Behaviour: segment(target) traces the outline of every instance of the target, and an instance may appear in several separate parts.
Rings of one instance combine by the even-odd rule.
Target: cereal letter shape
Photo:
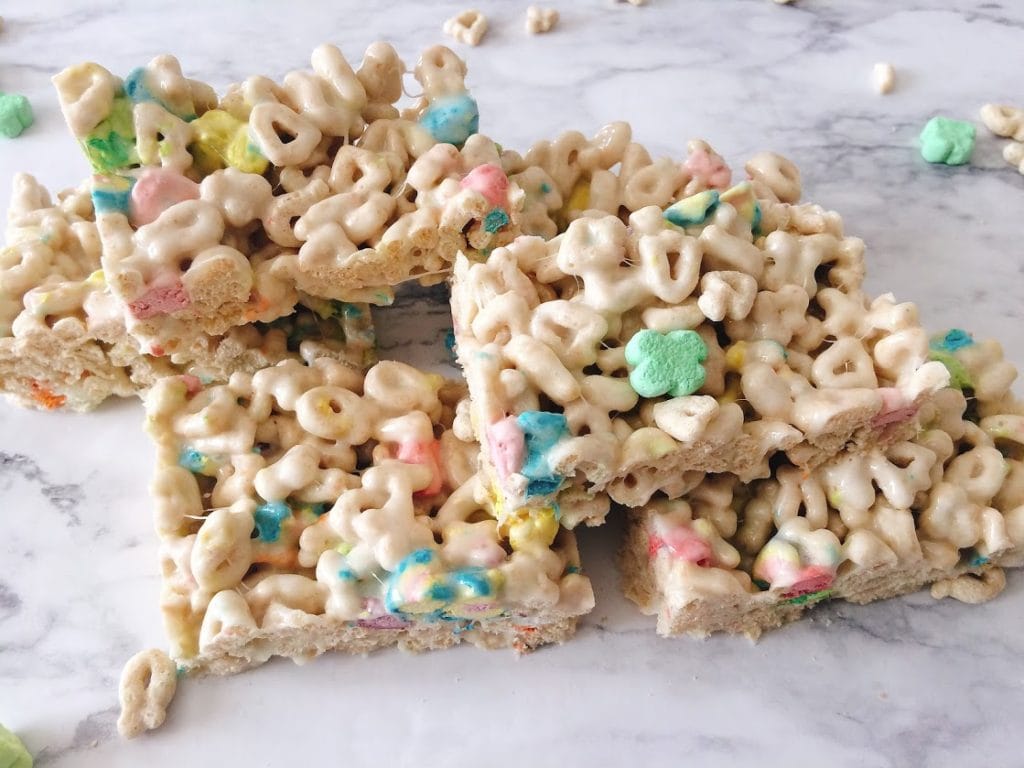
[[[151,649],[136,654],[126,663],[120,679],[119,694],[121,713],[117,724],[119,733],[126,738],[133,738],[144,731],[158,728],[165,720],[167,707],[175,694],[177,681],[177,671],[175,663],[162,651]]]
[[[634,369],[630,372],[629,380],[632,387],[642,397],[655,397],[666,394],[676,397],[689,395],[696,391],[705,383],[705,371],[702,364],[707,358],[708,352],[705,343],[697,333],[691,330],[677,330],[664,334],[648,329],[642,329],[631,338],[625,349],[626,362]]]

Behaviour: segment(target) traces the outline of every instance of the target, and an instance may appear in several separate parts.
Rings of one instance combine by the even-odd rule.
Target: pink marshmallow
[[[878,389],[882,399],[882,407],[871,423],[872,428],[879,428],[909,420],[916,415],[918,408],[916,404],[908,402],[900,390],[890,387]]]
[[[199,185],[177,172],[166,168],[149,168],[141,174],[132,188],[130,206],[130,221],[136,228],[154,221],[168,208],[177,203],[187,200],[199,198],[200,190]]]
[[[709,543],[696,533],[688,528],[681,527],[669,531],[663,538],[656,535],[650,536],[648,544],[649,554],[653,557],[661,548],[667,548],[673,557],[703,567],[712,567],[714,563],[714,553]]]
[[[369,619],[358,619],[358,626],[362,628],[388,630],[402,629],[409,626],[409,622],[406,621],[397,616],[385,614]]]
[[[683,165],[696,178],[708,187],[723,190],[727,189],[731,182],[731,171],[720,157],[711,155],[706,151],[701,149],[691,153]]]
[[[193,396],[202,390],[202,384],[199,378],[191,374],[184,374],[179,376],[186,387],[186,391],[189,397]]]
[[[174,278],[172,282],[162,285],[154,285],[128,305],[133,316],[139,319],[147,319],[158,315],[167,314],[187,307],[190,303],[190,299],[180,279]]]
[[[515,417],[510,416],[487,426],[487,438],[491,460],[501,480],[504,481],[508,476],[517,472],[522,468],[525,454],[525,442],[524,435]]]
[[[441,471],[440,444],[438,440],[433,440],[426,442],[409,441],[400,443],[397,450],[396,459],[411,464],[421,464],[429,467],[432,472],[432,479],[429,485],[416,493],[420,495],[434,495],[441,491],[443,483],[443,476]]]
[[[500,167],[494,164],[484,164],[474,168],[461,180],[460,185],[463,189],[470,189],[479,193],[494,207],[504,207],[507,203],[507,194],[509,186],[508,178]]]
[[[811,565],[801,569],[796,579],[783,595],[786,599],[817,592],[827,589],[832,585],[834,577],[832,570],[828,567],[816,565]]]

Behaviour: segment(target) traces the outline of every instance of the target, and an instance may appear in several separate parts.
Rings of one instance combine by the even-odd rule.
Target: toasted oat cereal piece
[[[549,32],[559,21],[559,12],[553,8],[544,8],[537,6],[528,6],[526,14],[526,31],[531,34],[540,34]]]
[[[1024,142],[1009,142],[1003,149],[1002,155],[1008,164],[1017,168],[1020,173],[1024,174]]]
[[[444,33],[464,44],[475,46],[479,45],[488,29],[488,21],[485,15],[475,9],[469,9],[461,12],[445,21],[443,28]]]
[[[333,45],[318,46],[311,58],[312,72],[290,72],[279,85],[265,77],[251,77],[219,97],[207,86],[184,77],[175,58],[163,55],[121,79],[95,64],[74,65],[54,78],[67,122],[94,167],[92,189],[104,276],[126,329],[146,354],[175,354],[200,334],[218,335],[252,322],[269,322],[292,313],[301,293],[329,300],[386,304],[392,300],[392,286],[409,279],[441,280],[457,250],[489,249],[508,242],[515,233],[522,194],[501,172],[497,146],[478,134],[479,111],[465,84],[466,65],[451,51],[438,45],[425,51],[413,72],[424,94],[402,110],[397,106],[406,69],[392,47],[379,42],[370,47],[356,71]]]
[[[941,599],[949,597],[968,604],[979,604],[994,599],[1005,589],[1006,579],[1004,570],[999,567],[992,567],[978,574],[972,573],[964,573],[954,578],[937,581],[932,584],[930,593],[933,598]]]
[[[633,512],[621,558],[627,596],[658,618],[658,633],[664,635],[740,632],[753,636],[799,617],[806,608],[828,597],[863,603],[911,592],[931,583],[934,597],[952,596],[966,602],[980,602],[996,596],[1006,582],[1000,567],[1024,565],[1024,474],[1020,434],[993,427],[994,421],[1021,417],[1003,414],[975,423],[976,415],[963,416],[967,404],[961,392],[949,388],[938,393],[922,421],[925,429],[912,440],[861,454],[841,454],[808,474],[792,466],[781,466],[771,478],[745,486],[729,475],[708,476],[679,500],[655,500]],[[1021,404],[998,398],[990,402],[1021,411]]]
[[[560,528],[557,513],[498,519],[488,510],[476,468],[476,445],[459,440],[451,430],[462,388],[398,362],[380,362],[363,375],[335,361],[320,358],[307,365],[291,360],[252,374],[235,374],[227,384],[193,390],[178,377],[158,381],[147,397],[147,427],[158,447],[158,465],[153,487],[164,577],[162,605],[174,659],[191,673],[232,673],[281,655],[301,661],[332,649],[360,653],[395,644],[416,650],[445,647],[467,640],[484,647],[511,647],[521,651],[571,636],[576,619],[594,606],[589,580],[581,574],[573,534]]]
[[[875,63],[872,74],[873,83],[877,92],[884,95],[891,93],[895,86],[895,70],[891,64],[884,62]]]
[[[756,178],[721,192],[712,186],[663,208],[639,207],[627,221],[594,210],[572,221],[564,233],[550,240],[523,236],[481,262],[458,258],[451,294],[458,354],[469,384],[474,426],[498,513],[559,504],[559,493],[574,486],[590,496],[604,492],[626,506],[644,505],[658,490],[674,498],[690,488],[702,472],[733,472],[745,480],[768,476],[770,457],[782,451],[799,467],[812,468],[848,446],[883,447],[913,435],[918,408],[950,378],[944,366],[929,359],[928,341],[912,304],[897,304],[890,294],[871,301],[861,291],[863,243],[843,236],[838,217],[814,214],[824,226],[801,232],[773,214],[801,208],[755,197],[755,185],[794,202],[799,194],[799,176],[777,156],[763,155],[748,164]],[[699,167],[701,176],[722,175],[702,147]],[[576,183],[574,171],[548,176],[566,187]],[[762,202],[774,212],[768,223],[762,216]],[[563,521],[570,526],[581,521],[563,512]]]
[[[980,109],[980,117],[988,129],[997,136],[1014,139],[1019,142],[1024,142],[1024,109],[1006,105],[986,104]]]
[[[177,668],[173,661],[162,651],[151,649],[136,654],[126,664],[121,675],[119,691],[121,710],[117,725],[120,735],[127,739],[134,738],[146,730],[154,730],[162,725],[166,717],[166,709],[175,695],[177,684]]]
[[[0,391],[23,405],[48,409],[89,410],[110,396],[134,395],[164,375],[189,374],[205,381],[225,381],[236,371],[252,372],[290,357],[330,356],[361,368],[373,362],[374,342],[368,306],[322,300],[304,296],[297,312],[272,323],[239,326],[219,336],[195,335],[168,356],[158,357],[141,353],[138,343],[127,332],[100,265],[99,241],[90,195],[82,189],[65,191],[53,203],[50,194],[29,175],[16,175],[7,230],[7,247],[0,254]]]

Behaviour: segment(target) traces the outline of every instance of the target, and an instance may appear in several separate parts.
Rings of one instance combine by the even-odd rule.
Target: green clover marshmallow
[[[702,364],[707,358],[707,348],[699,334],[691,330],[676,330],[663,334],[650,329],[644,329],[635,334],[628,343],[625,350],[626,361],[632,369],[629,378],[632,388],[642,397],[656,397],[667,393],[673,397],[685,396],[697,391],[705,382],[705,371]]]
[[[933,117],[925,126],[920,135],[920,149],[922,157],[930,163],[942,163],[948,165],[962,165],[969,162],[975,143],[975,128],[971,123],[940,117]]]

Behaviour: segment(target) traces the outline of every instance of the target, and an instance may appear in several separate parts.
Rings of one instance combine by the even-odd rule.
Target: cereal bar
[[[704,189],[662,208],[645,197],[625,202],[616,192],[597,210],[586,208],[555,238],[521,236],[482,262],[461,254],[453,275],[452,304],[458,353],[469,383],[473,421],[496,508],[509,512],[525,508],[560,509],[564,523],[599,522],[608,506],[601,493],[626,506],[641,506],[658,491],[677,497],[703,472],[732,472],[745,481],[770,475],[769,458],[782,451],[799,467],[812,468],[848,446],[884,447],[913,435],[917,410],[949,377],[944,365],[928,359],[928,338],[917,322],[916,308],[887,295],[871,300],[862,293],[863,242],[844,236],[837,214],[800,204],[798,176],[779,156],[762,156],[747,167],[754,179],[721,191],[706,183],[730,184],[704,144],[694,147],[687,164],[718,170],[700,175]],[[594,148],[572,145],[576,160],[622,144],[621,133],[612,128]],[[528,204],[523,219],[546,233],[560,225]],[[557,191],[579,184],[580,169],[569,163]],[[621,153],[596,162],[587,182],[592,204],[600,168]],[[665,187],[670,198],[680,190],[677,183]]]
[[[746,486],[730,475],[704,476],[680,500],[657,499],[632,513],[621,557],[627,596],[658,618],[658,632],[663,635],[741,632],[753,636],[799,617],[807,607],[829,597],[864,603],[909,592],[936,581],[935,596],[952,595],[973,603],[995,596],[1004,582],[1000,567],[1024,565],[1024,406],[1008,392],[1017,371],[1004,361],[996,342],[976,343],[960,330],[933,340],[934,356],[949,365],[956,388],[941,390],[921,412],[922,431],[911,440],[857,454],[843,453],[808,473],[788,464],[777,468],[772,477]]]
[[[237,370],[252,372],[290,357],[330,356],[362,369],[373,361],[374,341],[369,306],[300,297],[313,310],[301,305],[298,312],[270,323],[237,327],[220,336],[194,335],[172,354],[161,357],[142,353],[137,342],[127,332],[100,265],[100,244],[91,197],[87,189],[68,190],[59,194],[56,201],[33,177],[21,173],[14,178],[12,204],[8,215],[7,246],[0,254],[0,391],[23,405],[48,409],[90,410],[109,396],[128,396],[146,388],[162,375],[188,374],[204,381],[224,381]]]
[[[290,359],[252,374],[234,374],[228,383],[195,390],[180,378],[165,378],[147,396],[147,426],[159,449],[154,492],[164,580],[162,603],[173,658],[191,673],[231,673],[263,662],[275,654],[303,660],[332,649],[360,653],[395,644],[414,650],[446,647],[464,640],[486,647],[514,647],[518,652],[570,637],[577,618],[594,606],[589,580],[582,574],[572,533],[561,528],[553,517],[496,520],[485,503],[476,465],[476,445],[461,439],[469,430],[456,406],[465,388],[398,362],[379,362],[364,375],[331,359],[317,358],[309,366]]]
[[[92,190],[103,270],[126,327],[145,352],[174,353],[198,333],[221,334],[234,327],[291,314],[301,292],[324,299],[385,304],[392,300],[392,286],[407,279],[440,280],[457,250],[489,249],[507,242],[516,226],[522,195],[501,170],[498,146],[477,133],[478,109],[465,86],[466,64],[441,45],[426,50],[413,72],[423,89],[421,98],[399,111],[405,67],[392,47],[379,42],[369,48],[358,70],[353,69],[335,46],[321,45],[312,54],[312,71],[289,72],[280,84],[260,75],[231,86],[220,99],[208,85],[183,77],[178,60],[164,54],[120,79],[93,62],[73,66],[54,78],[68,125],[94,167]]]

